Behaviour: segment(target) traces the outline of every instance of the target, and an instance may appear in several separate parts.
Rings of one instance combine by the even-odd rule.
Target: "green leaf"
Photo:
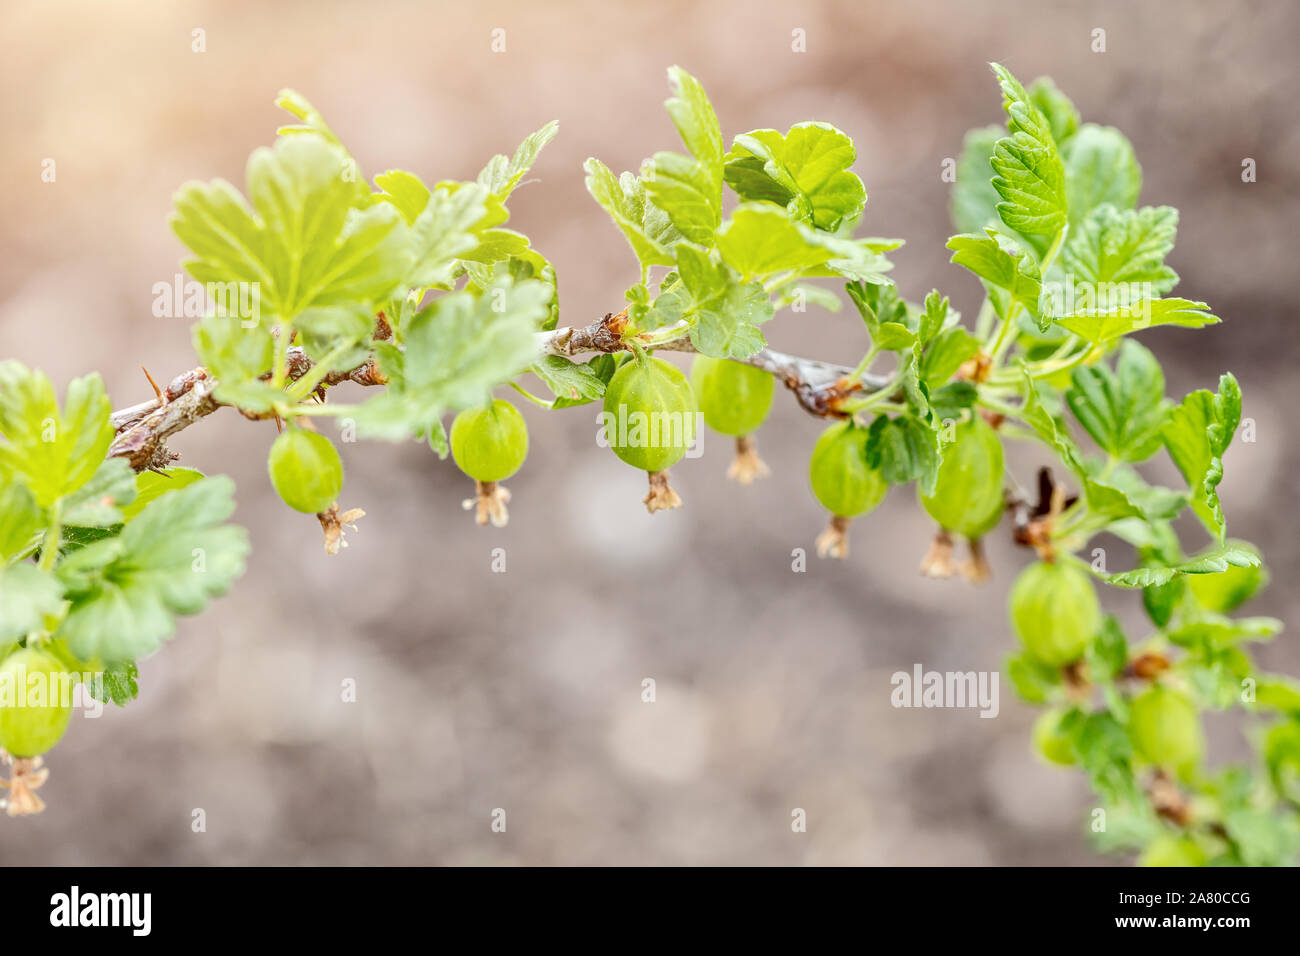
[[[91,480],[67,498],[62,515],[62,523],[67,527],[109,527],[125,520],[121,508],[132,503],[136,496],[136,475],[128,463],[119,457],[105,460],[96,471]]]
[[[602,397],[607,383],[601,379],[595,370],[588,364],[575,363],[564,357],[551,355],[544,358],[530,366],[530,370],[542,380],[555,397],[565,399],[567,404],[582,404]]]
[[[812,230],[802,229],[783,212],[768,205],[752,203],[741,205],[717,234],[717,247],[724,261],[740,272],[745,279],[761,278],[788,271],[800,271],[828,261],[835,255],[832,250],[818,242]]]
[[[1026,366],[1023,370],[1024,378],[1024,405],[1022,411],[1023,420],[1046,443],[1055,450],[1060,459],[1079,481],[1082,486],[1089,510],[1112,521],[1130,517],[1149,517],[1142,507],[1121,487],[1098,479],[1083,458],[1076,444],[1063,425],[1059,424],[1043,403],[1036,386]]]
[[[627,239],[642,266],[643,273],[650,265],[672,265],[674,260],[669,248],[682,239],[681,233],[672,223],[666,214],[649,200],[645,183],[627,171],[617,178],[600,160],[589,158],[584,165],[587,189],[596,201],[604,208]]]
[[[725,180],[743,200],[774,202],[788,209],[796,220],[829,232],[836,232],[843,223],[855,221],[864,208],[867,196],[862,181],[850,169],[857,156],[851,138],[828,123],[808,122],[795,125],[784,136],[774,129],[759,129],[737,136],[725,159]]]
[[[1082,119],[1072,101],[1058,89],[1049,77],[1039,77],[1028,88],[1029,98],[1042,113],[1047,120],[1054,140],[1060,148],[1077,130]]]
[[[971,382],[961,381],[946,384],[931,391],[929,397],[929,406],[936,422],[955,421],[960,419],[964,410],[973,407],[978,397],[978,387]]]
[[[1223,826],[1240,855],[1243,866],[1277,866],[1290,864],[1300,850],[1300,827],[1293,817],[1284,816],[1266,809],[1242,807],[1234,809],[1224,815]]]
[[[61,609],[63,601],[63,589],[55,576],[31,563],[21,563],[6,567],[0,567],[0,641],[6,642],[18,639],[30,632],[44,628],[44,616],[55,614]]]
[[[916,335],[900,323],[890,322],[879,326],[876,337],[873,341],[873,346],[879,349],[889,351],[901,351],[912,346],[916,341]]]
[[[1060,725],[1063,733],[1067,734],[1093,789],[1105,799],[1117,802],[1126,802],[1140,796],[1132,766],[1133,747],[1126,729],[1107,711],[1088,713],[1076,709],[1067,713]]]
[[[1241,391],[1234,377],[1228,374],[1221,377],[1218,394],[1200,390],[1189,393],[1181,404],[1172,410],[1163,431],[1165,445],[1191,490],[1193,510],[1221,544],[1224,540],[1224,519],[1217,490],[1223,475],[1222,459],[1240,421],[1241,407]]]
[[[66,639],[72,652],[82,659],[100,659],[107,663],[136,659],[157,649],[175,630],[174,615],[199,613],[211,598],[225,593],[235,578],[242,574],[249,545],[244,529],[222,523],[234,512],[233,482],[224,475],[206,478],[153,500],[125,525],[120,535],[87,546],[66,557],[57,568],[72,598],[71,609],[55,636]]]
[[[319,111],[315,109],[307,99],[294,90],[286,88],[281,90],[274,104],[299,119],[301,123],[287,125],[276,128],[277,135],[313,134],[323,137],[327,142],[341,146],[340,140],[328,125]]]
[[[720,183],[724,158],[724,145],[721,130],[713,107],[700,83],[682,68],[674,66],[668,69],[668,77],[675,95],[665,102],[665,106],[678,132],[691,154],[707,167]]]
[[[773,307],[761,283],[741,281],[725,263],[713,264],[706,253],[687,244],[677,246],[677,264],[682,284],[678,292],[682,316],[691,321],[690,338],[697,351],[715,358],[747,358],[761,349],[766,342],[756,326],[769,320],[773,314]]]
[[[1114,128],[1085,124],[1064,144],[1063,153],[1069,220],[1072,229],[1087,218],[1098,206],[1109,203],[1121,211],[1135,208],[1142,184],[1142,173],[1131,144],[1125,136]]]
[[[46,524],[44,515],[31,492],[26,486],[15,481],[6,483],[0,471],[0,565],[17,556],[29,553]]]
[[[1109,583],[1122,587],[1149,587],[1167,584],[1178,576],[1188,574],[1211,574],[1226,571],[1229,566],[1248,567],[1258,567],[1261,563],[1258,555],[1249,549],[1235,546],[1220,546],[1191,559],[1170,567],[1152,566],[1106,576]]]
[[[493,156],[478,175],[477,182],[498,200],[505,201],[536,161],[541,151],[555,136],[558,131],[558,122],[552,121],[525,138],[511,158],[501,154]]]
[[[86,687],[91,696],[102,702],[123,706],[138,696],[138,668],[133,660],[114,662],[104,667],[102,671],[96,675],[96,679],[87,682]]]
[[[7,360],[0,363],[0,472],[8,472],[28,487],[40,508],[47,508],[64,495],[72,493],[90,481],[104,459],[115,433],[110,421],[111,405],[98,374],[72,380],[68,387],[61,411],[58,406],[53,386],[42,372],[29,370],[16,361]]]
[[[1001,221],[996,208],[1002,198],[991,182],[992,171],[991,160],[997,143],[1005,131],[999,126],[988,126],[969,130],[964,139],[963,148],[956,167],[956,180],[953,185],[950,210],[952,221],[960,233],[982,234],[986,227],[995,226]]]
[[[865,452],[868,466],[879,471],[889,484],[905,484],[916,479],[923,494],[932,494],[936,482],[939,462],[939,435],[933,427],[909,413],[893,418],[883,415],[878,416],[870,427]]]
[[[415,215],[409,218],[413,261],[404,285],[421,288],[448,288],[459,260],[478,247],[484,224],[489,221],[489,202],[492,198],[485,187],[477,184],[440,184],[419,203],[419,193],[406,177],[391,173],[376,178],[376,184],[387,190],[399,190],[388,194],[406,217],[414,211]]]
[[[195,469],[182,467],[173,467],[160,472],[143,471],[136,476],[136,497],[122,509],[124,520],[129,521],[141,512],[145,506],[165,494],[193,484],[204,477],[203,473]]]
[[[1008,657],[1006,667],[1010,679],[1016,691],[1021,698],[1031,703],[1042,703],[1048,700],[1054,689],[1060,683],[1061,677],[1059,669],[1047,667],[1022,650]]]
[[[650,163],[652,174],[646,181],[646,189],[656,205],[666,212],[672,223],[687,240],[709,248],[713,243],[713,235],[720,223],[723,174],[723,141],[720,127],[712,106],[699,82],[679,67],[669,68],[669,78],[676,95],[668,100],[665,105],[691,156],[667,152],[657,152]]]
[[[1171,407],[1164,397],[1165,380],[1161,367],[1150,351],[1132,340],[1123,342],[1115,372],[1103,364],[1075,369],[1072,374],[1072,387],[1066,394],[1066,400],[1075,416],[1103,451],[1124,461],[1141,462],[1152,456],[1163,444],[1162,430]]]
[[[1119,210],[1107,203],[1094,209],[1072,233],[1062,252],[1062,264],[1069,278],[1093,300],[1086,306],[1120,305],[1160,296],[1170,291],[1178,281],[1178,275],[1163,262],[1175,243],[1178,219],[1177,210],[1167,206],[1144,208],[1140,210]]]
[[[950,380],[965,362],[976,354],[980,343],[966,330],[958,325],[940,333],[923,351],[920,363],[920,379],[932,391]]]
[[[1113,616],[1107,615],[1102,626],[1093,637],[1086,652],[1090,679],[1097,683],[1112,680],[1122,672],[1127,662],[1128,654],[1126,638],[1117,621]]]
[[[846,284],[846,291],[863,319],[869,334],[873,339],[877,335],[880,325],[888,322],[907,323],[907,308],[893,284],[879,285],[859,281]]]
[[[1173,325],[1191,328],[1198,328],[1221,322],[1220,317],[1209,313],[1207,304],[1179,298],[1141,299],[1133,303],[1100,310],[1086,310],[1058,319],[1057,324],[1093,343],[1104,344],[1130,333],[1161,325]]]
[[[359,406],[355,415],[359,432],[391,440],[427,435],[445,412],[488,404],[493,389],[529,367],[536,357],[533,332],[548,313],[552,290],[546,283],[531,279],[513,283],[504,278],[478,296],[462,290],[439,298],[414,316],[406,333],[405,352],[399,357],[390,353],[383,367],[386,372],[397,362],[387,392]]]
[[[370,194],[352,173],[351,158],[343,151],[319,136],[288,136],[251,154],[247,169],[248,202],[227,182],[187,183],[175,195],[171,227],[195,256],[184,263],[192,276],[202,283],[238,283],[256,290],[259,317],[274,322],[290,322],[309,307],[365,303],[369,308],[395,292],[410,264],[409,240],[399,214],[385,202],[367,206]]]
[[[966,268],[982,280],[988,290],[996,312],[1002,318],[1007,318],[1015,307],[1023,308],[1038,324],[1041,331],[1046,331],[1051,325],[1050,317],[1041,314],[1039,304],[1042,291],[1041,276],[1038,265],[1031,257],[1018,251],[1010,251],[1000,243],[994,230],[988,229],[984,235],[958,235],[949,239],[946,246],[954,252],[950,261]]]
[[[610,380],[624,358],[613,354],[598,354],[583,365],[594,375],[599,384],[600,395],[602,396]],[[585,398],[571,399],[558,396],[552,403],[552,407],[558,409],[582,405],[594,400]]]
[[[997,142],[991,162],[995,175],[992,184],[1003,200],[997,207],[1000,218],[1008,227],[1025,236],[1046,237],[1049,242],[1060,233],[1066,222],[1066,175],[1062,159],[1047,119],[1015,77],[1001,65],[993,63],[992,68],[1001,85],[1010,135]]]
[[[274,340],[268,326],[260,324],[245,328],[244,321],[235,316],[209,315],[195,325],[192,333],[195,350],[204,366],[218,382],[214,395],[217,400],[253,411],[268,411],[276,401],[284,401],[284,393],[258,379],[271,370],[274,358]]]

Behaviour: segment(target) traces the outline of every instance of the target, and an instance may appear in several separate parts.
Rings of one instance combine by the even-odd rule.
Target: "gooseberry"
[[[31,648],[23,648],[13,652],[0,663],[0,746],[15,757],[24,758],[35,757],[51,749],[63,735],[71,718],[71,676],[57,658],[42,650]]]
[[[692,365],[691,381],[705,422],[711,429],[736,438],[736,452],[727,477],[746,485],[771,473],[757,453],[757,443],[752,434],[762,425],[771,408],[775,383],[774,377],[762,370],[739,362],[698,355]]]
[[[603,404],[605,434],[612,450],[625,463],[650,473],[650,492],[643,501],[649,511],[680,507],[680,499],[668,483],[667,470],[683,457],[695,438],[698,404],[690,383],[680,370],[665,361],[643,354],[639,354],[614,373],[607,386]]]
[[[292,425],[277,437],[269,453],[268,468],[271,481],[277,493],[288,506],[300,512],[315,514],[326,511],[337,498],[342,488],[343,468],[340,456],[331,442],[320,434]]]
[[[1060,667],[1079,659],[1102,622],[1102,614],[1094,588],[1086,573],[1069,563],[1040,561],[1028,566],[1016,580],[1009,595],[1009,609],[1012,625],[1032,657],[1049,666]]]
[[[510,498],[509,490],[497,483],[517,473],[527,455],[529,443],[526,423],[521,413],[508,401],[498,398],[481,408],[463,410],[453,421],[449,438],[452,456],[459,468],[476,482],[476,497],[465,501],[465,509],[476,509],[476,522],[481,525],[490,523],[500,528],[508,523],[507,504]]]
[[[1205,744],[1198,712],[1194,702],[1182,693],[1161,684],[1156,684],[1131,701],[1129,730],[1136,752],[1149,763],[1174,769],[1184,774],[1199,762],[1204,752]]]
[[[849,420],[830,425],[817,440],[810,460],[809,473],[811,487],[818,500],[832,515],[830,525],[817,539],[817,550],[823,556],[846,557],[848,553],[847,531],[852,518],[866,513],[878,506],[888,491],[888,484],[878,471],[867,466],[865,451],[870,431]]]

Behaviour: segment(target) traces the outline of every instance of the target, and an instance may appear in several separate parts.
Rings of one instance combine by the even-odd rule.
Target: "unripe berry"
[[[43,754],[55,745],[65,732],[71,716],[71,678],[60,662],[47,652],[32,648],[23,648],[13,652],[0,663],[0,746],[14,757],[27,758]]]
[[[943,528],[970,538],[977,538],[989,531],[997,522],[1003,512],[1003,448],[997,433],[977,413],[968,421],[955,426],[954,440],[944,448],[933,495],[920,495],[921,504],[929,515]]]
[[[296,426],[292,426],[278,436],[271,449],[268,461],[268,469],[271,481],[277,493],[288,506],[300,512],[316,514],[325,511],[337,498],[341,490],[343,479],[343,468],[339,454],[331,442],[320,434]]]
[[[619,458],[633,467],[653,473],[664,471],[681,459],[694,439],[698,405],[690,384],[683,373],[668,362],[648,356],[640,356],[620,367],[608,383],[604,399],[606,434],[612,449]]]
[[[1180,692],[1156,683],[1131,702],[1129,730],[1136,752],[1147,762],[1175,770],[1184,775],[1199,763],[1204,753],[1205,745],[1199,714],[1194,702]]]
[[[1040,662],[1053,667],[1060,667],[1079,659],[1102,622],[1102,614],[1094,588],[1086,573],[1067,562],[1038,562],[1027,567],[1016,580],[1009,597],[1009,610],[1013,626],[1029,653]]]
[[[1191,837],[1163,834],[1153,840],[1147,847],[1137,861],[1137,865],[1144,867],[1204,867],[1208,862],[1206,854]]]
[[[752,366],[733,361],[697,355],[692,365],[691,382],[706,424],[713,430],[725,435],[736,436],[751,434],[760,427],[770,411],[773,399],[775,380],[769,373]]]
[[[812,490],[821,504],[835,516],[845,518],[855,517],[874,509],[884,499],[889,485],[878,472],[867,465],[865,457],[868,430],[848,420],[830,426],[819,437],[810,459],[809,474]]]
[[[521,413],[509,401],[497,398],[485,407],[461,411],[453,421],[449,437],[452,456],[458,467],[468,476],[480,482],[496,482],[508,478],[517,472],[525,460],[529,445],[526,423]]]
[[[1068,735],[1063,733],[1060,725],[1065,712],[1057,708],[1045,712],[1036,720],[1033,730],[1033,738],[1036,748],[1042,757],[1052,763],[1062,765],[1073,765],[1076,761],[1073,745]]]

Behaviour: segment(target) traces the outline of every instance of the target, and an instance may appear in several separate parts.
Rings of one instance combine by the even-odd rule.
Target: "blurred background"
[[[345,444],[345,506],[369,512],[342,555],[326,558],[316,521],[283,508],[268,484],[264,457],[276,431],[224,410],[172,442],[186,465],[233,474],[254,550],[246,577],[141,667],[140,699],[95,721],[78,717],[52,757],[45,815],[0,822],[0,862],[75,864],[1097,864],[1082,832],[1092,800],[1080,775],[1040,765],[1028,743],[1033,714],[1003,681],[1000,713],[892,708],[890,675],[898,670],[997,670],[1012,647],[1004,594],[1025,560],[1002,527],[989,541],[997,577],[984,588],[923,579],[915,570],[933,529],[909,492],[898,490],[853,532],[851,558],[791,572],[793,548],[810,550],[824,519],[806,486],[807,456],[821,426],[781,392],[760,444],[774,476],[745,490],[725,482],[729,442],[709,434],[702,457],[673,469],[685,508],[648,517],[640,503],[645,479],[595,445],[595,406],[551,413],[524,404],[534,449],[516,479],[508,529],[479,529],[460,506],[469,482],[421,445]],[[894,275],[909,299],[937,286],[973,317],[978,283],[947,260],[948,191],[939,173],[969,127],[1003,120],[988,60],[1000,60],[1026,81],[1049,72],[1089,120],[1123,128],[1145,167],[1142,203],[1179,206],[1178,294],[1207,301],[1226,322],[1203,332],[1154,331],[1141,338],[1163,358],[1173,396],[1236,372],[1259,440],[1232,447],[1223,489],[1231,533],[1259,543],[1273,569],[1273,585],[1250,610],[1299,622],[1295,403],[1298,102],[1294,53],[1300,10],[1294,3],[780,2],[531,3],[303,2],[9,2],[0,15],[0,354],[43,368],[57,383],[99,369],[118,408],[152,396],[139,365],[163,381],[194,364],[188,320],[152,317],[152,285],[175,276],[182,250],[166,225],[171,193],[187,178],[242,180],[247,153],[274,138],[276,91],[292,85],[322,111],[369,174],[400,166],[429,179],[472,178],[483,163],[553,117],[561,131],[512,202],[512,227],[525,231],[558,268],[563,324],[581,325],[619,308],[637,267],[621,236],[585,192],[581,162],[595,154],[617,171],[678,142],[662,107],[670,63],[692,70],[710,93],[726,135],[818,118],[852,134],[869,197],[864,233],[906,237]],[[765,327],[774,347],[852,365],[865,344],[857,317],[811,310]],[[1294,633],[1260,650],[1263,667],[1300,673]],[[1242,753],[1239,723],[1209,719],[1215,759]],[[1140,637],[1144,626],[1136,596],[1111,592],[1104,600]],[[1021,480],[1032,478],[1037,452],[1016,447],[1010,460]],[[792,809],[807,811],[807,833],[791,833]],[[643,679],[656,681],[657,702],[641,703]],[[1241,181],[1245,157],[1257,162],[1258,182]],[[506,833],[491,831],[493,809],[506,810]],[[1094,28],[1106,30],[1106,52],[1092,52]],[[491,571],[495,548],[505,549],[506,573]],[[807,52],[792,52],[793,30],[805,31]],[[505,52],[492,53],[493,29],[504,29]],[[1175,482],[1166,458],[1150,475]],[[1109,540],[1112,568],[1129,556]]]

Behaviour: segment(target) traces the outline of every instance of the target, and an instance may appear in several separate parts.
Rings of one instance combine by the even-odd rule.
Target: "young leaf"
[[[1116,586],[1133,588],[1165,585],[1180,575],[1220,573],[1227,570],[1229,566],[1248,567],[1259,567],[1261,562],[1258,555],[1248,549],[1234,546],[1220,546],[1176,565],[1165,567],[1158,566],[1146,567],[1107,576],[1107,580]]]
[[[125,520],[122,508],[132,503],[136,496],[136,476],[129,464],[121,458],[110,458],[103,462],[89,481],[74,493],[68,496],[64,504],[62,518],[65,527],[109,527]]]
[[[772,202],[787,208],[797,221],[806,222],[820,230],[836,232],[844,222],[857,220],[866,203],[866,192],[861,180],[850,168],[857,157],[851,138],[828,123],[807,122],[794,125],[784,136],[774,129],[759,129],[737,136],[731,150],[725,157],[725,180],[742,199]]]
[[[0,362],[0,471],[6,471],[28,486],[40,508],[47,508],[64,495],[72,493],[90,481],[104,459],[115,433],[110,421],[111,405],[98,374],[72,380],[69,385],[60,411],[52,383],[42,372],[30,370],[13,359]]]
[[[950,212],[953,223],[960,233],[982,234],[987,227],[999,225],[1000,220],[996,207],[1002,198],[991,182],[991,161],[997,142],[1005,134],[1002,126],[986,126],[967,131],[956,169],[956,179],[952,189]]]
[[[409,265],[410,244],[398,212],[386,202],[369,205],[365,185],[349,175],[351,159],[340,149],[318,136],[287,136],[271,147],[256,150],[249,159],[247,173],[248,202],[227,182],[187,183],[174,196],[173,230],[195,255],[184,263],[192,276],[201,283],[241,283],[257,290],[260,316],[268,320],[289,322],[311,306],[381,302],[396,289]]]
[[[1235,378],[1228,373],[1221,377],[1218,394],[1201,389],[1188,394],[1180,405],[1173,408],[1163,431],[1165,445],[1192,492],[1192,506],[1195,513],[1221,543],[1224,539],[1224,519],[1217,490],[1223,475],[1222,459],[1240,421],[1241,407],[1241,392]]]
[[[1131,144],[1117,129],[1085,123],[1063,147],[1066,189],[1070,226],[1074,228],[1099,206],[1108,203],[1120,210],[1131,210],[1136,204],[1142,184],[1142,173]]]
[[[399,363],[387,392],[359,406],[355,414],[359,432],[391,440],[428,435],[444,413],[488,403],[492,389],[529,367],[535,356],[534,331],[548,313],[551,288],[540,280],[525,280],[512,284],[504,278],[478,296],[462,290],[437,299],[413,318],[406,332],[404,356],[389,355],[384,366],[386,374],[395,359]]]
[[[949,239],[947,245],[954,253],[950,261],[966,268],[982,280],[987,289],[996,312],[1002,318],[1007,318],[1015,307],[1023,308],[1039,325],[1040,330],[1045,331],[1050,327],[1050,317],[1041,314],[1039,305],[1042,292],[1041,276],[1037,263],[1029,256],[1018,251],[1008,251],[998,240],[996,232],[988,228],[984,235],[958,235]]]
[[[627,171],[617,178],[600,160],[589,158],[585,164],[587,190],[606,211],[624,234],[641,264],[643,272],[651,265],[672,265],[674,260],[669,247],[682,239],[680,231],[672,224],[667,215],[649,200],[645,183]]]
[[[1047,119],[1054,140],[1060,148],[1079,128],[1081,117],[1072,101],[1058,89],[1049,77],[1039,77],[1028,88],[1029,98]]]
[[[871,425],[865,451],[868,466],[879,471],[889,484],[905,484],[916,479],[923,494],[933,494],[939,466],[939,434],[931,425],[909,413],[893,418],[883,415],[878,416]]]
[[[1134,462],[1144,461],[1156,452],[1163,443],[1162,430],[1169,413],[1169,404],[1164,398],[1164,376],[1159,364],[1148,350],[1134,341],[1128,340],[1123,343],[1115,371],[1102,364],[1074,369],[1072,376],[1072,387],[1066,394],[1066,400],[1075,416],[1102,449],[1116,458]]]
[[[498,200],[504,202],[513,191],[535,162],[541,151],[555,136],[558,130],[558,122],[552,121],[525,138],[511,158],[499,153],[491,158],[478,175],[477,182]]]
[[[669,69],[669,78],[676,95],[668,100],[665,105],[691,156],[668,152],[657,152],[651,162],[653,175],[646,180],[646,189],[656,205],[666,212],[673,224],[687,240],[708,248],[713,244],[713,235],[720,223],[723,174],[723,143],[721,131],[712,106],[700,83],[678,66]]]
[[[239,317],[230,315],[209,315],[194,326],[192,334],[194,349],[208,372],[217,379],[218,384],[214,394],[217,399],[251,411],[269,411],[275,401],[284,401],[283,392],[258,379],[270,370],[273,364],[274,340],[268,326],[259,323],[247,328]]]
[[[746,280],[765,277],[788,271],[800,271],[828,261],[835,253],[817,240],[815,233],[792,222],[786,212],[765,204],[747,203],[737,208],[730,219],[717,233],[717,245],[724,262],[736,269]]]
[[[27,633],[43,628],[45,616],[57,613],[63,605],[63,588],[53,574],[30,563],[20,563],[7,567],[0,567],[0,642],[8,642],[24,637]]]
[[[602,380],[590,365],[573,362],[564,357],[551,355],[544,358],[530,366],[530,370],[543,382],[557,399],[566,399],[566,405],[590,402],[603,396],[607,382]]]
[[[1142,300],[1105,309],[1085,310],[1058,319],[1057,324],[1091,342],[1099,344],[1109,343],[1129,333],[1160,325],[1174,325],[1191,328],[1198,328],[1221,322],[1220,317],[1208,312],[1207,304],[1179,298],[1142,299]]]
[[[134,661],[117,661],[107,665],[85,685],[91,696],[104,703],[112,703],[118,706],[123,706],[138,696],[138,668]]]
[[[773,314],[773,307],[761,284],[741,280],[724,264],[713,264],[705,253],[687,244],[677,246],[677,264],[685,296],[680,298],[681,316],[691,320],[690,336],[693,346],[703,354],[718,358],[747,358],[763,347],[766,342],[756,326],[769,320]]]
[[[1140,210],[1121,210],[1103,203],[1081,221],[1064,247],[1061,261],[1067,275],[1074,283],[1083,285],[1098,304],[1119,305],[1164,295],[1176,285],[1179,276],[1163,262],[1174,245],[1178,220],[1177,210],[1167,206],[1144,208]]]
[[[991,183],[1004,200],[996,206],[1000,217],[1008,227],[1025,236],[1046,237],[1048,243],[1058,235],[1065,224],[1067,210],[1064,165],[1047,119],[1015,77],[1001,65],[994,63],[991,67],[1001,84],[1010,135],[997,142],[991,164],[996,175]]]
[[[88,545],[65,558],[57,568],[71,596],[71,609],[55,635],[66,640],[72,652],[82,659],[100,659],[107,663],[136,659],[155,650],[175,631],[174,615],[199,613],[212,597],[223,594],[242,572],[249,545],[244,529],[223,523],[234,511],[233,482],[224,476],[206,478],[157,498],[124,526],[121,535]]]
[[[44,515],[31,492],[25,485],[15,481],[5,481],[4,473],[0,470],[0,565],[17,556],[29,553],[45,524]]]
[[[965,362],[976,354],[980,344],[967,330],[958,325],[941,332],[922,352],[920,364],[920,379],[932,391],[950,380]]]

